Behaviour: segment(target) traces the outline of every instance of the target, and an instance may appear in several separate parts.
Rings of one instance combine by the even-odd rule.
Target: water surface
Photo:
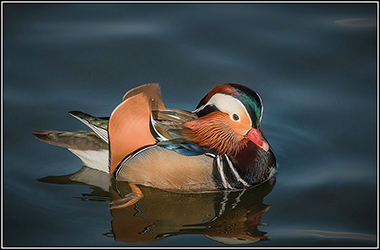
[[[377,4],[4,4],[3,153],[3,246],[226,246],[227,242],[220,239],[221,226],[233,219],[227,215],[237,211],[241,219],[250,221],[237,230],[243,235],[260,235],[259,241],[246,241],[241,246],[378,246],[377,227],[377,128],[377,10]],[[74,181],[68,177],[86,169],[80,159],[67,150],[38,141],[31,133],[38,128],[68,131],[88,130],[86,126],[71,117],[67,111],[80,110],[98,116],[109,116],[126,91],[140,84],[159,82],[166,107],[193,110],[203,96],[215,86],[229,81],[248,85],[262,96],[264,107],[262,129],[275,151],[279,169],[272,186],[250,190],[234,205],[239,193],[219,196],[194,198],[198,203],[189,210],[176,209],[186,214],[181,222],[153,210],[149,199],[123,213],[110,211],[108,204],[113,194],[108,187],[121,188],[100,175],[101,182],[93,183]],[[192,197],[169,197],[156,190],[146,190],[154,196],[162,197],[162,201],[182,200],[182,204],[191,204]],[[117,233],[129,229],[116,229],[129,224],[138,225],[133,233]],[[130,236],[143,231],[144,239],[138,242]],[[226,214],[211,225],[211,218]],[[208,226],[215,231],[204,231]]]

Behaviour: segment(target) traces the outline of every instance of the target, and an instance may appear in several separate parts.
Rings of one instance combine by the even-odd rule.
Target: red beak
[[[258,146],[264,150],[267,151],[269,150],[269,145],[267,141],[264,138],[260,130],[252,128],[252,129],[249,130],[247,134],[247,138],[257,145]]]

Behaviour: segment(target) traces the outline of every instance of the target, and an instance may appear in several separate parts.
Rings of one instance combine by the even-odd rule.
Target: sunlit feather
[[[240,137],[236,134],[228,123],[229,116],[225,113],[221,112],[213,112],[196,120],[187,123],[183,125],[191,130],[183,132],[194,136],[190,140],[200,146],[204,146],[212,148],[217,150],[218,154],[222,155],[225,154],[231,155],[235,155],[246,146],[247,140]]]

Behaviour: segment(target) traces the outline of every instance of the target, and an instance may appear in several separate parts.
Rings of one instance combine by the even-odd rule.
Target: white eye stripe
[[[216,107],[220,110],[229,114],[232,119],[233,119],[232,115],[237,114],[239,117],[239,121],[241,116],[245,114],[248,118],[250,122],[251,126],[252,125],[252,121],[250,116],[245,107],[239,100],[229,95],[221,94],[222,93],[218,93],[214,95],[213,95],[207,103],[203,106],[199,108],[199,110],[203,108],[208,105],[213,105]]]

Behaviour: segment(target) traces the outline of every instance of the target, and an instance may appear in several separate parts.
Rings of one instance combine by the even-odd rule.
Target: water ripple
[[[377,237],[376,235],[370,234],[359,233],[347,232],[341,232],[322,230],[298,230],[295,232],[302,234],[315,236],[325,238],[333,238],[346,239],[350,239],[365,240],[376,241]]]
[[[163,23],[139,21],[131,22],[107,21],[94,21],[75,23],[67,21],[63,22],[41,23],[37,22],[24,27],[25,31],[22,33],[30,33],[29,40],[44,44],[59,44],[77,42],[99,41],[117,39],[149,37],[161,36],[167,33],[170,33],[171,27]]]
[[[343,19],[335,21],[335,23],[341,25],[351,27],[376,27],[376,18],[354,18],[350,19]]]

